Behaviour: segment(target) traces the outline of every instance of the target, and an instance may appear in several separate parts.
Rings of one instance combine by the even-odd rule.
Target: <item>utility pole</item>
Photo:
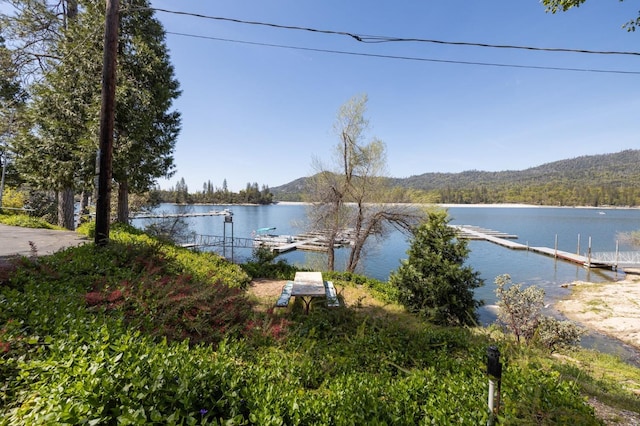
[[[116,78],[116,61],[118,42],[119,12],[119,0],[106,0],[106,10],[103,65],[102,98],[100,121],[99,148],[99,170],[96,209],[95,245],[105,246],[109,240],[112,163],[115,100]]]

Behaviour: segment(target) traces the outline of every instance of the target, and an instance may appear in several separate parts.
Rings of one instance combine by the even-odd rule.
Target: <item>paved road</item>
[[[73,231],[63,231],[43,229],[35,229],[11,226],[0,224],[0,258],[21,255],[27,256],[31,255],[31,250],[30,241],[34,243],[37,250],[37,255],[45,255],[54,253],[64,248],[90,242],[88,238]]]

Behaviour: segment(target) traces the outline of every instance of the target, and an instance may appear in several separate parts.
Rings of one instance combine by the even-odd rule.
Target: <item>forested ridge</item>
[[[521,171],[510,170],[495,172],[472,170],[459,173],[426,173],[405,178],[389,178],[389,185],[405,191],[407,201],[435,203],[485,204],[504,203],[522,203],[538,205],[584,206],[640,206],[640,150],[625,150],[618,153],[584,156],[548,163]],[[281,186],[270,188],[275,200],[291,201],[303,199],[305,177]]]

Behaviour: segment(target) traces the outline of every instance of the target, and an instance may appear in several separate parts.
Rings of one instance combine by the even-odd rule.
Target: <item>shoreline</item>
[[[549,208],[572,209],[612,210],[639,210],[640,206],[567,206],[545,205],[538,205],[518,203],[475,204],[436,203],[388,203],[395,204],[415,206],[435,206],[445,208]],[[170,204],[180,206],[251,206],[286,205],[311,205],[311,202],[297,201],[275,201],[269,204],[237,203],[190,203],[186,204],[182,203],[160,203],[163,204]]]
[[[436,203],[399,203],[402,204],[417,206],[436,206],[446,208],[518,208],[550,208],[573,209],[611,210],[635,210],[640,209],[640,206],[600,206],[596,207],[592,206],[566,206],[544,205],[537,205],[517,203],[484,204],[450,204],[446,203],[442,204]],[[313,203],[299,201],[275,201],[271,204],[278,205],[309,205]]]
[[[557,301],[553,307],[566,318],[579,324],[588,329],[616,339],[627,344],[640,352],[640,275],[627,274],[623,281],[596,283],[580,281],[576,281],[570,284],[572,293],[564,299]]]

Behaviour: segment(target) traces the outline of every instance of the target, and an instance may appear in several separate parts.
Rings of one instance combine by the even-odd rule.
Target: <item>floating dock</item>
[[[513,250],[525,250],[549,256],[585,266],[591,268],[608,268],[612,269],[617,268],[617,265],[610,261],[599,260],[591,256],[585,256],[560,250],[554,248],[542,247],[533,247],[510,240],[517,239],[517,236],[469,225],[450,225],[458,231],[458,238],[488,241]]]
[[[207,212],[179,213],[165,213],[143,214],[137,214],[130,217],[130,219],[143,219],[166,218],[198,217],[215,216],[232,216],[233,214],[230,209],[219,210],[212,210]]]
[[[325,252],[327,250],[329,242],[325,232],[318,231],[299,234],[294,236],[287,236],[283,239],[281,235],[277,238],[261,238],[257,237],[254,245],[268,248],[274,252],[281,253],[297,250]],[[350,244],[351,240],[347,236],[338,238],[334,243],[334,248],[340,248]]]

